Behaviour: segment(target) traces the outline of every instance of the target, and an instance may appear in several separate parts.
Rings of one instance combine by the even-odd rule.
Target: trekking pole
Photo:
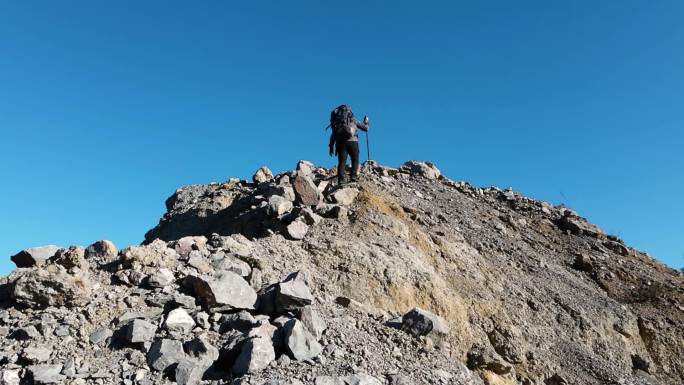
[[[367,154],[367,160],[370,161],[370,153],[369,138],[368,129],[366,130]],[[365,116],[364,119],[364,123],[367,125],[369,122],[368,116]]]
[[[366,131],[367,153],[367,160],[370,161],[370,153],[369,140],[369,136],[368,131]]]

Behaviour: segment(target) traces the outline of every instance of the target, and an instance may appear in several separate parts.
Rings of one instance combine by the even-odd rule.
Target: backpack
[[[346,105],[340,105],[331,112],[330,119],[330,126],[338,139],[341,141],[345,141],[351,138],[355,135],[355,127],[352,123],[354,117],[351,108]]]

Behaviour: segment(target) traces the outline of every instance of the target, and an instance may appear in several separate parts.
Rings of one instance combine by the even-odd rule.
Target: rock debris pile
[[[18,269],[0,281],[0,385],[37,384],[190,384],[321,385],[492,384],[680,384],[684,379],[684,283],[682,276],[598,228],[567,208],[531,199],[509,189],[479,188],[446,178],[433,163],[410,161],[396,169],[366,162],[359,184],[333,186],[334,171],[300,160],[295,170],[275,175],[266,167],[258,168],[251,181],[231,179],[226,182],[181,187],[166,202],[167,211],[141,244],[118,249],[112,242],[101,240],[87,247],[50,245],[26,249],[11,257]]]

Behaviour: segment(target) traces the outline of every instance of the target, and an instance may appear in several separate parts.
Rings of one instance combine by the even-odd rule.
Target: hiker
[[[332,129],[329,145],[329,152],[332,157],[334,152],[338,157],[338,185],[343,184],[346,164],[347,154],[351,157],[352,164],[351,175],[351,182],[358,182],[359,164],[359,150],[357,129],[368,131],[369,125],[367,116],[364,117],[363,122],[359,122],[354,116],[350,107],[346,105],[340,105],[331,112],[330,121],[330,126]]]

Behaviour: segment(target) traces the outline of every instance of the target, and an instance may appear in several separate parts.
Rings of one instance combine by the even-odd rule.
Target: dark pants
[[[352,164],[351,177],[352,181],[356,181],[358,179],[359,163],[359,152],[358,141],[342,141],[337,143],[336,147],[338,158],[338,182],[343,184],[346,165],[347,155],[348,153],[351,158]]]

